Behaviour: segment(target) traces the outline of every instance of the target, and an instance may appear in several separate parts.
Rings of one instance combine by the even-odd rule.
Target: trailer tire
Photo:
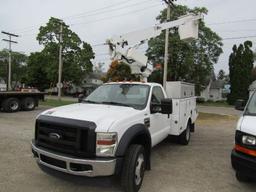
[[[187,127],[178,138],[178,142],[183,145],[188,145],[190,141],[191,133],[191,126],[189,122],[188,121]]]
[[[16,98],[9,98],[5,100],[4,99],[2,106],[3,106],[3,110],[6,112],[10,113],[19,111],[20,109],[20,101]]]
[[[138,192],[142,184],[143,178],[144,178],[145,166],[145,151],[143,146],[142,145],[132,144],[128,149],[125,156],[123,168],[121,178],[122,187],[123,187],[125,192]]]
[[[27,111],[31,111],[35,109],[36,103],[35,99],[31,97],[27,97],[23,99],[22,98],[21,105],[22,110]]]

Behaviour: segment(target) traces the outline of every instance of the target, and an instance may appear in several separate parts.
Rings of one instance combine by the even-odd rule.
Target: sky
[[[93,63],[106,62],[105,71],[108,67],[110,60],[107,47],[101,45],[106,39],[116,35],[122,34],[152,26],[156,24],[156,17],[165,6],[162,0],[71,0],[0,0],[0,31],[5,31],[18,34],[19,38],[13,38],[14,41],[18,41],[18,44],[12,44],[12,50],[28,54],[43,49],[36,40],[39,27],[46,24],[50,17],[62,18],[66,24],[70,25],[71,30],[77,33],[82,40],[91,44],[96,56]],[[205,23],[223,39],[223,53],[220,57],[218,63],[214,65],[216,74],[220,69],[224,69],[228,74],[228,60],[233,45],[242,43],[246,40],[251,40],[254,44],[253,48],[255,51],[256,45],[256,14],[255,10],[256,4],[256,0],[245,0],[241,1],[237,0],[176,0],[176,4],[186,5],[191,8],[196,7],[206,7],[209,12],[204,17]],[[8,48],[8,43],[0,40],[0,49]],[[7,36],[1,33],[0,39],[7,38]]]

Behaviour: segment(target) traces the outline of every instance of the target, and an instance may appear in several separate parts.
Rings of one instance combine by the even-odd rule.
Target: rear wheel
[[[3,110],[6,112],[16,112],[20,110],[20,101],[16,98],[10,98],[6,99],[3,103]]]
[[[144,147],[140,145],[131,145],[128,150],[125,156],[123,169],[122,172],[122,185],[125,191],[128,192],[135,192],[139,191],[140,188],[144,177],[145,167],[145,154]]]
[[[24,98],[21,102],[21,106],[24,111],[30,111],[35,109],[36,103],[34,98],[30,97],[28,97]]]
[[[188,123],[187,126],[186,130],[182,131],[184,132],[179,136],[178,140],[180,144],[184,145],[188,145],[190,140],[191,134],[190,126],[191,128],[190,123]]]

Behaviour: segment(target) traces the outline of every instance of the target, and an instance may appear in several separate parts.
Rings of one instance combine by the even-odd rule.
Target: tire
[[[251,178],[244,174],[240,172],[236,172],[236,179],[240,182],[250,182],[253,180]]]
[[[134,144],[129,147],[127,152],[126,152],[121,178],[122,187],[123,187],[125,192],[138,192],[142,184],[143,178],[144,178],[145,166],[145,151],[143,146]]]
[[[35,109],[36,103],[35,99],[31,97],[28,97],[24,98],[21,102],[21,106],[22,110],[27,111],[31,111]]]
[[[183,145],[188,145],[190,141],[191,136],[190,123],[188,123],[187,126],[186,130],[184,130],[182,134],[178,137],[178,142]]]
[[[6,112],[10,113],[19,111],[20,109],[20,101],[16,98],[9,98],[5,100],[2,105],[3,106],[3,110]]]

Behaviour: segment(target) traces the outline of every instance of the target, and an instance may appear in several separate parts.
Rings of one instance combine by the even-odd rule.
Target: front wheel
[[[251,180],[251,178],[250,178],[246,175],[240,172],[236,172],[236,177],[239,182],[250,182]]]
[[[141,186],[144,177],[145,167],[145,151],[143,146],[134,144],[129,147],[127,152],[126,153],[124,161],[124,164],[122,172],[122,176],[121,180],[123,188],[124,188],[125,192],[138,192]]]

